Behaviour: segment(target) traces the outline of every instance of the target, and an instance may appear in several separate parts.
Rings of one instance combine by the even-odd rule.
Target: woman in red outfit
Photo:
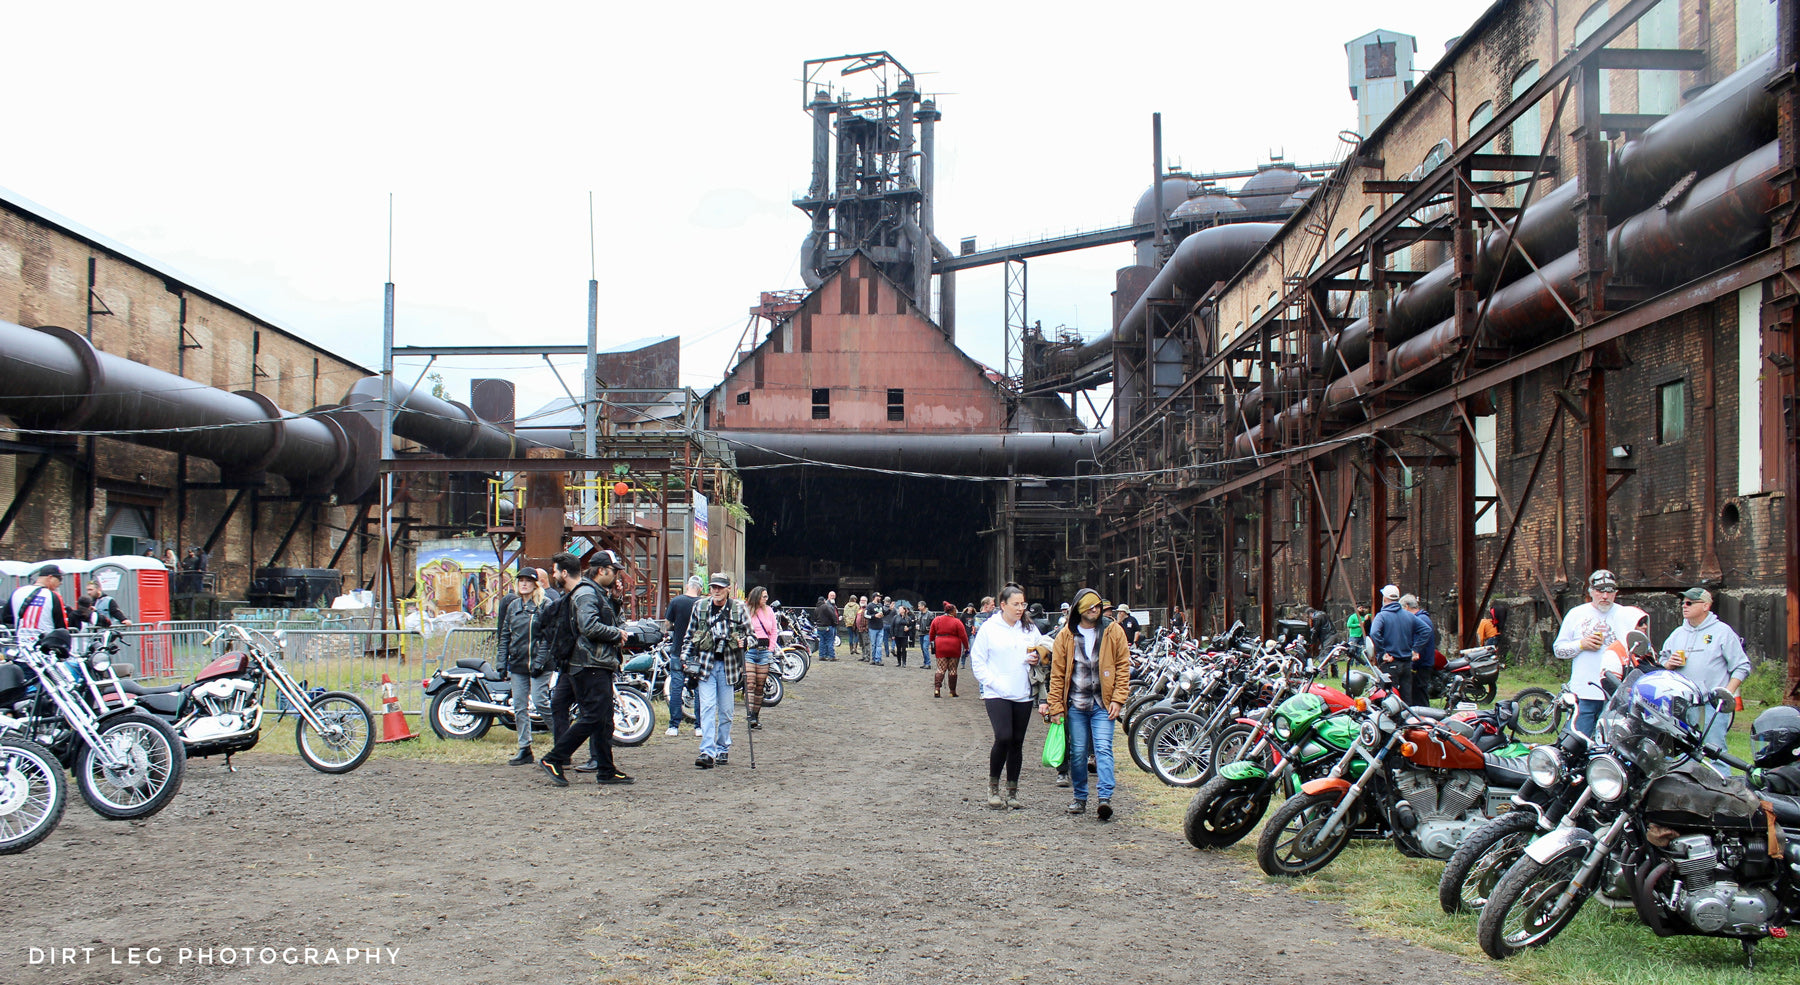
[[[953,603],[944,602],[944,613],[933,619],[929,627],[932,651],[936,659],[936,669],[934,677],[934,697],[940,697],[947,673],[951,698],[957,696],[957,670],[959,662],[969,646],[968,632]]]

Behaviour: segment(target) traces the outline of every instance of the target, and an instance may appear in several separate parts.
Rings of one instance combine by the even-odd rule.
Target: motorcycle
[[[1409,706],[1392,692],[1373,705],[1359,727],[1359,736],[1328,777],[1309,781],[1272,814],[1258,841],[1257,863],[1268,875],[1297,876],[1320,871],[1341,852],[1360,823],[1377,826],[1404,855],[1448,860],[1464,838],[1509,805],[1527,778],[1524,756],[1499,756],[1486,751],[1507,745],[1504,733],[1494,722],[1449,717],[1437,709]],[[1370,767],[1353,780],[1346,775],[1357,758],[1369,761]],[[1515,745],[1505,751],[1522,752],[1524,747]]]
[[[1710,716],[1727,712],[1726,703],[1702,695],[1684,676],[1668,671],[1653,671],[1617,688],[1603,709],[1597,731],[1604,748],[1596,749],[1585,766],[1592,825],[1566,823],[1531,844],[1496,885],[1481,913],[1476,935],[1484,952],[1498,960],[1554,940],[1593,895],[1610,892],[1629,898],[1639,918],[1658,936],[1689,935],[1738,939],[1748,968],[1753,968],[1755,944],[1766,937],[1785,937],[1800,920],[1800,797],[1754,789],[1742,778],[1721,776],[1702,756],[1748,771],[1758,768],[1702,744]]]
[[[461,658],[453,667],[439,669],[420,685],[430,700],[427,716],[435,733],[444,740],[479,740],[496,724],[518,731],[512,705],[511,675],[503,674],[487,658]],[[654,652],[627,658],[614,680],[614,725],[612,745],[632,748],[646,742],[654,728],[655,715],[650,703],[651,683],[642,675],[654,665]],[[653,644],[661,641],[661,630],[653,620],[638,620],[623,627],[636,638]],[[553,734],[548,709],[529,709],[531,730]]]
[[[1361,725],[1350,709],[1334,708],[1321,694],[1309,689],[1283,700],[1258,726],[1247,746],[1196,791],[1185,814],[1183,827],[1186,840],[1197,849],[1220,849],[1236,843],[1261,821],[1276,790],[1298,796],[1304,783],[1327,776],[1354,743]],[[1365,675],[1353,672],[1346,683],[1353,695],[1360,697],[1369,682]],[[1367,759],[1350,763],[1350,775],[1359,777],[1366,768]],[[1229,754],[1223,738],[1219,744],[1222,756]],[[1358,830],[1358,837],[1377,833],[1372,830]]]
[[[18,854],[43,841],[59,823],[65,808],[67,788],[63,769],[49,750],[37,743],[18,736],[0,736],[0,855]],[[0,691],[6,687],[7,665],[0,665]]]
[[[358,769],[369,757],[374,743],[373,714],[362,698],[345,691],[308,690],[287,672],[275,654],[287,648],[286,634],[278,630],[272,635],[228,623],[203,641],[209,646],[222,637],[242,645],[243,649],[228,649],[187,684],[148,688],[127,677],[122,688],[144,709],[170,725],[191,757],[224,756],[228,771],[236,772],[231,757],[257,745],[265,719],[264,697],[272,682],[285,715],[290,708],[296,716],[295,741],[301,758],[316,771],[338,775]]]
[[[179,790],[187,761],[183,745],[166,723],[136,708],[121,686],[104,649],[96,647],[83,657],[71,657],[72,637],[65,628],[43,634],[36,647],[6,646],[0,653],[8,662],[0,665],[0,731],[47,750],[61,768],[71,769],[83,798],[96,813],[109,820],[133,820],[152,816],[167,806]],[[20,819],[28,824],[18,837],[25,847],[46,835],[61,811],[41,809]],[[37,785],[32,778],[43,765],[15,758],[11,766],[29,771],[8,788],[13,795],[30,795]],[[19,746],[15,757],[32,752],[29,747]]]

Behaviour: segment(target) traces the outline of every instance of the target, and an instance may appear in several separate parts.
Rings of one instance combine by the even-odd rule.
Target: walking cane
[[[746,670],[745,698],[746,710],[746,719],[745,734],[748,742],[750,767],[753,772],[756,767],[754,749],[754,730],[750,726],[749,719],[750,707],[750,687]]]

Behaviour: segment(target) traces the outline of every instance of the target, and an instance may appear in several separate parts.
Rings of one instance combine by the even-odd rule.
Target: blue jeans
[[[836,634],[835,627],[826,626],[818,629],[817,653],[820,659],[827,660],[836,660],[835,648],[836,644]]]
[[[1577,713],[1572,726],[1575,730],[1593,739],[1598,717],[1605,703],[1602,699],[1577,699]]]
[[[685,676],[681,668],[678,649],[669,659],[668,694],[668,726],[679,727],[684,719],[683,699],[685,688]]]
[[[772,659],[772,651],[766,648],[752,647],[746,651],[746,664],[769,665]]]
[[[1094,708],[1083,710],[1070,706],[1067,711],[1066,728],[1069,739],[1070,774],[1074,800],[1086,801],[1088,797],[1088,756],[1092,750],[1098,774],[1098,798],[1109,801],[1114,791],[1113,740],[1116,726],[1103,705],[1096,700]]]
[[[880,664],[885,653],[886,629],[870,628],[869,632],[870,662],[874,664]]]
[[[511,700],[520,749],[529,749],[532,744],[532,727],[529,712],[529,707],[535,707],[541,716],[550,716],[550,671],[537,675],[514,672],[510,674],[511,686]]]
[[[698,692],[702,736],[700,754],[716,758],[727,753],[731,744],[731,733],[734,693],[724,662],[715,660],[707,677],[700,682]]]

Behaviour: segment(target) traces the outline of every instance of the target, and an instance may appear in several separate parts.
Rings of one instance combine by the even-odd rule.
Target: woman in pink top
[[[773,610],[767,603],[767,589],[759,586],[751,588],[745,600],[750,613],[750,628],[752,637],[746,654],[745,677],[745,697],[749,729],[760,730],[759,716],[766,681],[779,631],[778,620]]]

